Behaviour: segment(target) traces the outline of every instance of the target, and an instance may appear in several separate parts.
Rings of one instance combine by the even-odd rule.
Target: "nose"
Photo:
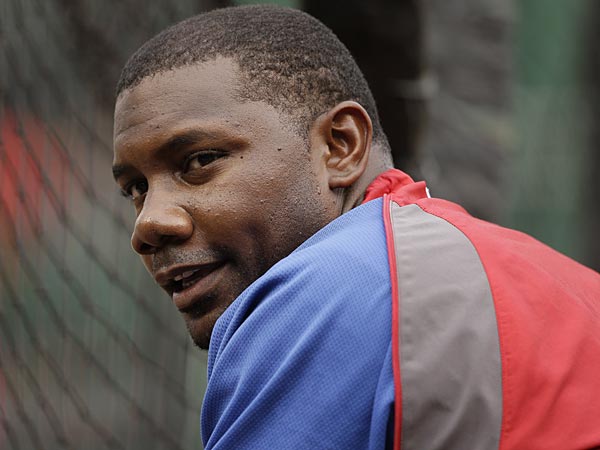
[[[186,241],[192,234],[193,230],[193,220],[187,211],[180,206],[173,203],[171,193],[165,193],[160,195],[155,192],[152,195],[148,194],[145,200],[141,211],[136,220],[134,229],[131,240],[131,245],[136,252],[141,255],[145,255],[154,253],[162,247],[170,243]]]

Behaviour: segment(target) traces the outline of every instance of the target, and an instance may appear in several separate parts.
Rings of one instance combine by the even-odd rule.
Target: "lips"
[[[184,290],[195,283],[199,278],[205,276],[204,270],[200,268],[201,269],[194,269],[186,271],[183,273],[174,277],[173,280],[173,291],[178,292]]]
[[[217,261],[198,265],[182,265],[174,266],[156,273],[155,278],[158,284],[170,294],[176,306],[180,311],[188,309],[208,295],[216,288],[220,280],[221,270],[225,263],[221,261]]]

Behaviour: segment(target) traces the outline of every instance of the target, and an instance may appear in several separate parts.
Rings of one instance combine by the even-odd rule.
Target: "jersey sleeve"
[[[382,449],[387,446],[388,428],[393,427],[393,410],[394,396],[391,357],[390,284],[383,235],[365,236],[363,227],[361,240],[352,233],[334,233],[335,239],[324,238],[316,245],[305,246],[277,265],[239,297],[219,321],[213,333],[209,358],[209,381],[202,412],[203,438],[207,449],[271,449],[296,448],[329,449],[349,448]],[[363,258],[356,257],[362,251]]]

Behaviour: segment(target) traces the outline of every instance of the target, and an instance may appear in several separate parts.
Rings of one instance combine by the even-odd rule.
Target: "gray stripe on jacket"
[[[391,203],[391,215],[398,277],[399,303],[400,366],[402,395],[402,450],[475,450],[498,449],[502,417],[501,359],[494,305],[487,277],[475,248],[462,232],[446,221],[424,211],[416,205],[401,206]]]

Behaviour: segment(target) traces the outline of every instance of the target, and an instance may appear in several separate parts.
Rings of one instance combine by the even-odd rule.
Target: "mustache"
[[[184,250],[174,247],[165,247],[153,255],[151,266],[152,273],[156,273],[159,271],[164,270],[175,265],[199,265],[208,264],[227,259],[227,252],[223,249],[218,248],[212,249],[196,249]]]

